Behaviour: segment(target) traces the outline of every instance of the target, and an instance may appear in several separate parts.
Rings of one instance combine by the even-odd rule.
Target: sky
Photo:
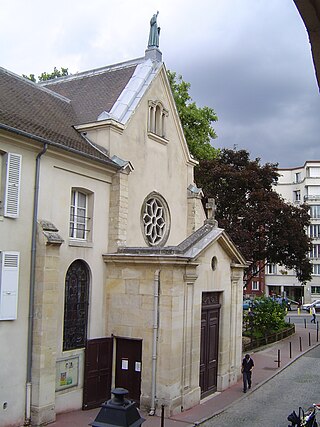
[[[278,163],[281,168],[299,167],[307,160],[320,160],[320,97],[315,75],[307,33],[293,0],[184,0],[56,0],[51,3],[38,0],[0,0],[0,66],[20,75],[39,74],[63,67],[72,74],[144,56],[148,40],[151,16],[159,10],[158,24],[161,28],[160,37],[160,48],[166,68],[175,72],[191,85],[189,93],[199,107],[208,106],[213,108],[219,120],[212,124],[218,136],[213,142],[213,147],[246,149],[252,158],[260,157],[262,165],[267,162]]]

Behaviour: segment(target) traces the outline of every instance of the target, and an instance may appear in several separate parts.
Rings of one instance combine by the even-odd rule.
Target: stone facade
[[[119,380],[119,371],[125,371],[132,359],[117,360],[117,344],[122,338],[141,344],[141,360],[132,356],[139,379],[137,400],[143,408],[157,413],[164,403],[167,416],[185,410],[198,403],[204,394],[224,389],[235,383],[240,374],[242,321],[242,275],[246,262],[223,230],[219,229],[213,216],[207,219],[202,204],[202,192],[194,182],[193,169],[197,163],[189,153],[159,50],[140,59],[47,82],[46,91],[6,71],[0,71],[2,97],[7,107],[0,132],[0,155],[5,160],[11,152],[21,161],[20,212],[10,217],[0,205],[1,256],[14,253],[20,256],[16,318],[1,320],[0,344],[5,350],[2,361],[4,367],[0,379],[0,401],[6,403],[0,411],[4,425],[41,425],[54,421],[57,413],[78,409],[107,399],[112,386],[127,386],[126,380]],[[214,295],[216,320],[215,346],[217,351],[214,388],[202,389],[200,377],[203,313],[203,301],[206,294]],[[98,345],[108,341],[112,350],[108,367],[110,384],[94,402],[88,370],[91,345]],[[12,123],[18,118],[10,108],[16,103],[9,98],[18,91],[29,101],[19,103],[22,122]],[[112,99],[108,99],[113,77],[121,89]],[[39,127],[39,105],[47,105],[48,113]],[[82,106],[99,105],[94,113]],[[1,188],[6,186],[5,178],[1,178]],[[34,266],[29,253],[35,254]],[[35,236],[32,224],[37,226]],[[8,167],[4,161],[2,171]],[[111,104],[109,111],[102,110]]]

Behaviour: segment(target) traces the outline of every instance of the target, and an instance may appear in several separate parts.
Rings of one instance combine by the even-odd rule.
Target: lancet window
[[[163,138],[166,138],[166,120],[168,116],[168,111],[165,109],[160,101],[149,101],[149,108],[148,127],[148,131],[157,135]]]

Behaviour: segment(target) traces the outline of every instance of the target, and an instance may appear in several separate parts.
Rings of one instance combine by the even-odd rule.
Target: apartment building
[[[309,302],[320,298],[320,161],[306,161],[303,166],[294,168],[279,169],[280,176],[277,184],[274,188],[285,200],[296,205],[307,203],[310,207],[311,224],[306,231],[312,239],[312,248],[309,255],[313,267],[312,276],[312,280],[304,286],[299,282],[295,276],[295,272],[291,270],[287,270],[282,266],[272,264],[268,264],[266,270],[266,291],[267,295],[274,294],[278,294],[286,296],[296,301],[300,299],[305,302]]]

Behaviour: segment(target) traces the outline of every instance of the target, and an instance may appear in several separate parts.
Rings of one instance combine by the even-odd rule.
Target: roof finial
[[[157,26],[157,18],[159,13],[157,10],[157,13],[153,15],[150,21],[150,28],[148,44],[148,48],[157,47],[158,49],[159,45],[159,41],[160,27]]]

